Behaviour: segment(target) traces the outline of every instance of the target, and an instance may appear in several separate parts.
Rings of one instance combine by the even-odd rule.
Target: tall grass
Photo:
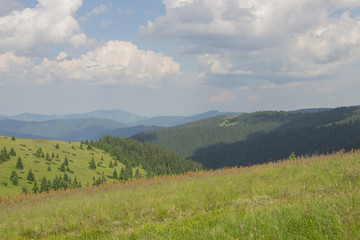
[[[356,152],[344,154],[340,152],[333,155],[302,158],[244,168],[225,169],[214,171],[190,173],[185,175],[142,180],[120,184],[110,184],[96,188],[86,188],[48,194],[26,196],[28,199],[13,200],[0,204],[0,238],[7,239],[26,238],[43,239],[360,239],[360,154]]]

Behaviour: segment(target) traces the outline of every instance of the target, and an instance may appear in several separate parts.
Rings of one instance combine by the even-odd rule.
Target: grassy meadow
[[[0,206],[1,219],[0,224],[0,239],[360,239],[360,153],[355,151],[350,153],[337,153],[332,155],[303,158],[249,167],[196,172],[183,175],[156,178],[148,180],[142,179],[125,183],[113,183],[98,187],[85,187],[81,189],[43,194],[19,195],[10,199],[2,199]]]
[[[80,142],[69,142],[34,139],[25,139],[17,138],[13,140],[9,137],[0,136],[0,151],[5,147],[9,153],[12,147],[16,152],[16,156],[11,156],[11,160],[0,164],[0,196],[14,195],[21,192],[24,186],[31,191],[33,183],[26,180],[30,168],[39,184],[42,177],[52,180],[57,175],[62,177],[65,173],[74,180],[74,176],[83,185],[92,184],[94,175],[97,179],[104,172],[105,176],[112,176],[114,169],[109,167],[110,161],[114,161],[111,156],[107,153],[98,149],[87,150],[87,145],[83,145],[83,150],[80,148]],[[10,175],[14,169],[20,178],[17,186],[13,185],[10,180]],[[36,151],[41,147],[45,157],[48,152],[50,157],[50,161],[43,158],[35,157]],[[59,169],[64,160],[67,156],[70,171],[62,172]],[[89,163],[93,157],[96,163],[101,162],[101,166],[97,166],[96,170],[89,170]],[[16,164],[19,157],[22,159],[24,169],[16,169]],[[118,162],[117,173],[120,173],[122,164]],[[50,165],[51,171],[47,171]],[[58,150],[55,145],[59,146]]]

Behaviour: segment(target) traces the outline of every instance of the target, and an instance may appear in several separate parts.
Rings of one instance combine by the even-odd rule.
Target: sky
[[[0,0],[0,115],[12,115],[28,112],[42,114],[82,113],[91,111],[117,109],[144,116],[171,115],[190,115],[211,110],[238,112],[250,112],[268,110],[292,110],[306,108],[351,106],[360,104],[360,0],[354,0],[203,0],[45,0]]]

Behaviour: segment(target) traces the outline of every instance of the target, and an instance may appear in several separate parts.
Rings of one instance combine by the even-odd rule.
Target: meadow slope
[[[91,187],[47,194],[29,195],[22,195],[9,199],[2,199],[0,206],[1,217],[0,226],[0,239],[29,238],[42,239],[360,239],[360,153],[356,151],[348,153],[339,152],[330,156],[323,155],[249,167],[197,172],[174,176],[135,181],[121,184],[117,183],[95,188]]]

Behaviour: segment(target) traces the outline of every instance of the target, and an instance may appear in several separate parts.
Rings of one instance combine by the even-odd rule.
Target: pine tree
[[[109,166],[109,168],[113,168],[114,166],[112,161],[110,161]]]
[[[121,169],[120,177],[119,175],[120,180],[126,180],[125,171],[123,167]]]
[[[33,193],[38,193],[39,189],[37,185],[37,181],[35,179],[34,184],[32,189]]]
[[[10,156],[16,156],[16,153],[14,149],[12,147],[9,153]]]
[[[23,169],[24,167],[22,161],[22,160],[19,156],[16,164],[16,168],[19,169]]]
[[[51,166],[49,164],[47,171],[51,171]]]
[[[91,161],[89,163],[89,168],[93,170],[96,170],[96,164],[94,158],[92,157]]]
[[[55,158],[54,152],[52,152],[51,157],[54,158]]]
[[[58,160],[59,158],[59,154],[57,152],[56,157]]]
[[[65,172],[65,165],[66,164],[62,163],[60,168],[58,169],[62,172]]]
[[[3,162],[10,160],[10,156],[7,151],[6,147],[5,147],[1,150],[0,155],[0,163]]]
[[[16,140],[16,139],[13,135],[11,139],[14,141]]]
[[[24,186],[22,189],[22,193],[25,194],[29,193],[28,192],[28,189]]]
[[[115,158],[114,165],[114,167],[118,166],[118,162]]]
[[[50,159],[50,157],[48,151],[46,154],[46,158],[45,158],[48,162]]]
[[[118,178],[118,174],[117,173],[116,168],[114,168],[113,175],[113,179],[117,179]]]
[[[33,174],[31,169],[30,169],[27,176],[27,180],[30,181],[35,181],[35,179],[34,174]]]
[[[64,161],[65,166],[68,166],[68,159],[66,155]]]
[[[81,142],[80,145],[79,149],[84,150],[83,146],[83,142]]]
[[[13,185],[18,185],[18,181],[19,177],[16,172],[17,171],[13,170],[10,177],[10,181],[11,181]]]
[[[59,144],[56,144],[55,147],[57,149],[59,149]]]
[[[102,172],[101,184],[102,183],[103,183],[107,181],[106,177],[105,176],[104,172]]]
[[[43,156],[43,152],[41,147],[39,148],[38,148],[35,154],[36,157],[41,158]]]

